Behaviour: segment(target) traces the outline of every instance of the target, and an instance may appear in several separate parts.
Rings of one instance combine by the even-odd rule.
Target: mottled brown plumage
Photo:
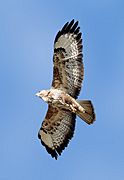
[[[50,153],[52,157],[57,158],[68,144],[70,139],[73,137],[75,126],[75,120],[77,115],[87,123],[92,124],[95,119],[95,115],[93,106],[91,101],[85,100],[76,100],[81,90],[84,73],[84,69],[82,59],[83,55],[82,54],[82,41],[80,29],[78,25],[78,21],[75,23],[73,19],[70,23],[67,22],[63,27],[57,34],[54,43],[54,48],[53,65],[54,63],[53,72],[53,78],[52,85],[51,89],[47,90],[43,90],[36,94],[38,96],[48,103],[48,110],[45,118],[39,131],[38,136],[42,143],[45,147],[48,153]]]

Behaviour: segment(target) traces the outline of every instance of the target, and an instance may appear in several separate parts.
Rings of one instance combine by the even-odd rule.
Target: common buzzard
[[[42,144],[46,149],[49,154],[56,159],[62,152],[68,144],[74,133],[76,115],[82,119],[88,124],[92,124],[95,120],[95,115],[93,105],[90,100],[76,100],[80,92],[82,84],[84,73],[84,69],[82,59],[83,56],[82,51],[82,41],[80,29],[78,25],[78,21],[74,22],[74,20],[70,21],[72,22],[67,22],[63,27],[57,34],[55,38],[54,45],[53,66],[54,64],[53,71],[53,79],[51,88],[48,90],[43,90],[37,93],[36,95],[41,98],[48,103],[48,110],[45,118],[40,129],[38,134],[38,138],[40,139]]]

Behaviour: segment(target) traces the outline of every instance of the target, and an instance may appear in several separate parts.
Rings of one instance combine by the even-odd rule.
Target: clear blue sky
[[[0,95],[0,180],[46,180],[50,179],[69,180],[92,180],[123,180],[124,178],[124,85],[124,0],[78,0],[64,1],[18,0],[5,0],[0,2]],[[94,103],[96,111],[97,119],[94,125],[88,127],[84,122],[77,118],[76,128],[74,137],[62,155],[57,161],[50,157],[38,139],[37,135],[41,122],[44,118],[47,108],[47,104],[35,97],[35,93],[41,89],[46,89],[50,87],[52,79],[52,67],[53,45],[54,38],[57,32],[63,25],[66,21],[70,21],[73,18],[80,21],[81,30],[83,34],[85,75],[83,87],[80,95],[80,99],[91,99]]]

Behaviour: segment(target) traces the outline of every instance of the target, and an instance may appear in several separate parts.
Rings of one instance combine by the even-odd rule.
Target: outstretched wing
[[[56,159],[57,159],[58,155],[61,155],[61,153],[65,148],[68,144],[70,139],[73,137],[75,126],[75,121],[76,115],[66,110],[58,110],[50,105],[49,106],[49,107],[45,118],[39,131],[38,136],[41,141],[41,142],[45,147],[48,153],[53,157]]]
[[[52,87],[63,90],[70,95],[75,98],[78,96],[81,89],[84,72],[84,70],[82,60],[82,40],[80,31],[80,27],[78,25],[78,21],[76,22],[75,23],[73,19],[70,23],[67,22],[61,30],[60,30],[56,36],[54,44],[54,55],[53,59],[54,63],[53,74],[53,78]]]

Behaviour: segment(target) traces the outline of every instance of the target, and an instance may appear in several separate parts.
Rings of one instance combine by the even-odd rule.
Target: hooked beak
[[[40,97],[40,92],[39,92],[35,94],[35,96]]]

